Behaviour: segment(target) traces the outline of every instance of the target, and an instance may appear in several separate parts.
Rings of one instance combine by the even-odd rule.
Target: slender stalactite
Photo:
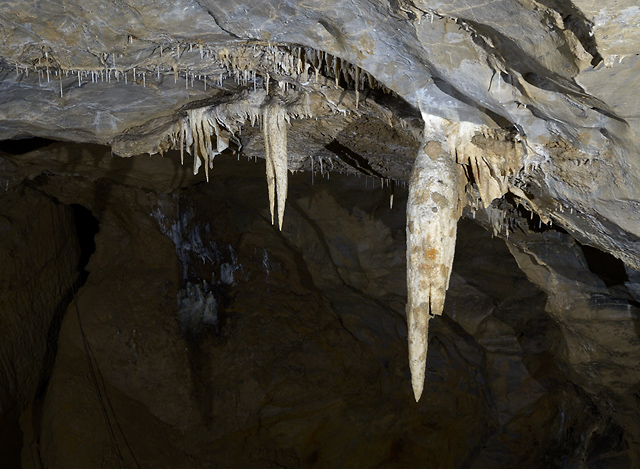
[[[272,224],[275,223],[275,211],[277,202],[278,223],[280,231],[282,229],[288,186],[288,181],[287,130],[286,111],[280,106],[270,104],[265,107],[263,131],[265,145],[266,161],[266,171],[268,186]]]
[[[412,171],[407,209],[407,280],[408,296],[407,309],[409,358],[413,389],[416,401],[420,399],[424,385],[427,349],[428,345],[428,325],[431,318],[442,313],[454,257],[458,216],[458,203],[457,176],[454,158],[445,146],[436,141],[430,141],[429,129],[425,128],[425,134]]]

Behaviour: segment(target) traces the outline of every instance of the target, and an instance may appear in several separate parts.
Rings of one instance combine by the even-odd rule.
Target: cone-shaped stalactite
[[[275,224],[276,203],[277,205],[278,223],[280,231],[282,229],[288,185],[287,128],[287,116],[286,112],[282,107],[275,105],[266,105],[264,112],[264,117],[263,130],[266,158],[266,169],[272,224]]]
[[[429,136],[425,128],[425,137],[417,156],[411,176],[407,209],[407,277],[408,299],[407,305],[408,337],[408,345],[412,385],[416,401],[420,399],[424,384],[428,338],[428,325],[431,318],[442,313],[454,257],[458,216],[458,201],[457,178],[454,156],[449,153],[446,148],[435,141],[429,141]]]

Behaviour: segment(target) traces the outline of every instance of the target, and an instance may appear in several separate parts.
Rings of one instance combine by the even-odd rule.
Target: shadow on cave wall
[[[21,155],[44,148],[56,142],[57,141],[38,137],[32,137],[34,138],[9,140],[0,141],[0,147],[1,151],[10,155],[15,155],[13,156]]]
[[[86,281],[88,274],[85,269],[91,255],[95,250],[94,236],[98,229],[98,222],[89,210],[79,205],[68,205],[69,220],[73,219],[76,234],[75,241],[79,244],[80,256],[75,275],[68,279],[51,279],[54,285],[58,280],[63,284],[71,285],[67,290],[61,293],[59,302],[54,305],[48,318],[48,329],[41,340],[44,342],[44,355],[39,363],[40,371],[29,378],[36,380],[34,402],[25,402],[3,403],[6,410],[0,417],[0,467],[6,468],[21,467],[21,453],[23,449],[23,432],[20,426],[20,414],[26,404],[32,404],[31,421],[35,431],[39,433],[43,403],[48,381],[56,358],[60,328],[65,314],[77,291]],[[0,142],[0,149],[3,153],[14,156],[20,156],[36,150],[41,150],[56,142],[52,140],[41,138],[25,139]],[[10,189],[7,193],[35,190],[39,195],[51,200],[54,206],[65,206],[41,190],[39,186],[48,178],[41,175]],[[41,234],[49,237],[56,246],[57,255],[63,255],[63,245],[75,240],[61,237],[67,234],[54,232]],[[63,226],[67,221],[63,220],[60,213],[52,209],[50,214],[52,226]],[[38,305],[39,298],[32,298],[33,307],[42,308]],[[53,259],[64,265],[67,259]],[[12,331],[6,330],[7,341]],[[38,233],[32,233],[28,236],[37,237]]]
[[[91,256],[95,251],[95,236],[99,230],[99,223],[90,210],[78,204],[71,204],[76,231],[77,241],[80,248],[80,256],[77,268],[78,275],[73,286],[65,295],[64,300],[57,305],[47,335],[47,352],[42,366],[41,379],[36,397],[33,402],[31,419],[34,431],[37,436],[40,432],[44,400],[48,382],[57,355],[59,333],[65,314],[72,303],[77,292],[85,283],[89,274],[86,268]],[[20,445],[13,448],[13,457],[16,462],[20,461],[22,446],[22,434],[20,430]],[[16,469],[22,465],[15,465]],[[9,465],[1,467],[12,467]],[[0,452],[0,461],[2,457]]]

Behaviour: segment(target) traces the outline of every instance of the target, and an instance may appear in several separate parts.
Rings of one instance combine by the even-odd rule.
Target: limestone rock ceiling
[[[455,161],[456,204],[449,200],[431,208],[449,207],[433,220],[434,225],[468,210],[482,209],[509,193],[547,223],[558,223],[577,239],[610,252],[635,269],[640,269],[640,166],[638,162],[638,102],[631,98],[638,85],[640,10],[631,0],[614,2],[504,1],[429,2],[404,0],[380,1],[246,1],[182,0],[167,2],[144,0],[82,1],[6,1],[0,3],[0,140],[34,136],[110,145],[119,156],[187,149],[193,156],[194,171],[202,164],[208,172],[212,158],[230,146],[236,151],[255,147],[253,125],[265,125],[265,141],[272,214],[282,223],[286,190],[286,169],[309,169],[308,141],[315,142],[318,153],[343,155],[344,170],[371,172],[375,161],[377,177],[408,180],[418,140],[440,142],[440,155]],[[360,162],[343,130],[365,128],[367,120],[381,121],[400,135],[395,153],[372,152]],[[495,230],[505,235],[509,210],[494,217]],[[296,128],[310,137],[296,144]],[[448,284],[448,272],[438,281],[441,289]],[[387,146],[382,133],[372,145]],[[426,247],[435,241],[424,238],[418,243]],[[281,150],[290,142],[288,155]]]

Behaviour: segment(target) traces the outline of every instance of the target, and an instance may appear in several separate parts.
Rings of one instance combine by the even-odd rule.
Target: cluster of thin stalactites
[[[277,212],[279,229],[282,229],[288,184],[288,165],[287,142],[288,125],[291,118],[307,118],[313,116],[308,95],[302,93],[294,103],[287,103],[279,96],[271,96],[264,92],[254,92],[245,99],[213,106],[208,106],[186,110],[186,115],[178,120],[177,131],[171,133],[170,138],[174,148],[179,147],[181,161],[184,165],[184,151],[188,152],[193,158],[193,171],[196,175],[203,165],[207,181],[209,180],[209,172],[213,167],[214,158],[229,147],[230,140],[246,122],[262,127],[265,148],[266,168],[272,223],[275,223],[275,217]]]
[[[63,84],[63,80],[74,78],[79,86],[87,84],[119,82],[140,84],[144,87],[155,80],[160,83],[167,76],[172,76],[175,84],[182,78],[187,88],[199,83],[206,91],[208,87],[222,87],[225,80],[231,77],[238,85],[264,88],[268,91],[273,84],[278,84],[283,88],[302,86],[308,83],[334,84],[343,88],[355,90],[357,102],[362,89],[377,89],[387,93],[392,92],[365,70],[340,57],[309,47],[285,44],[275,44],[260,42],[249,42],[230,45],[215,45],[175,43],[155,46],[146,57],[135,65],[124,65],[117,62],[122,60],[118,53],[103,52],[100,65],[93,67],[74,68],[62,65],[54,51],[43,51],[41,56],[14,59],[16,79],[28,78],[30,74],[37,75],[40,85],[59,84],[60,95],[64,97],[64,88],[72,87],[71,82]]]

